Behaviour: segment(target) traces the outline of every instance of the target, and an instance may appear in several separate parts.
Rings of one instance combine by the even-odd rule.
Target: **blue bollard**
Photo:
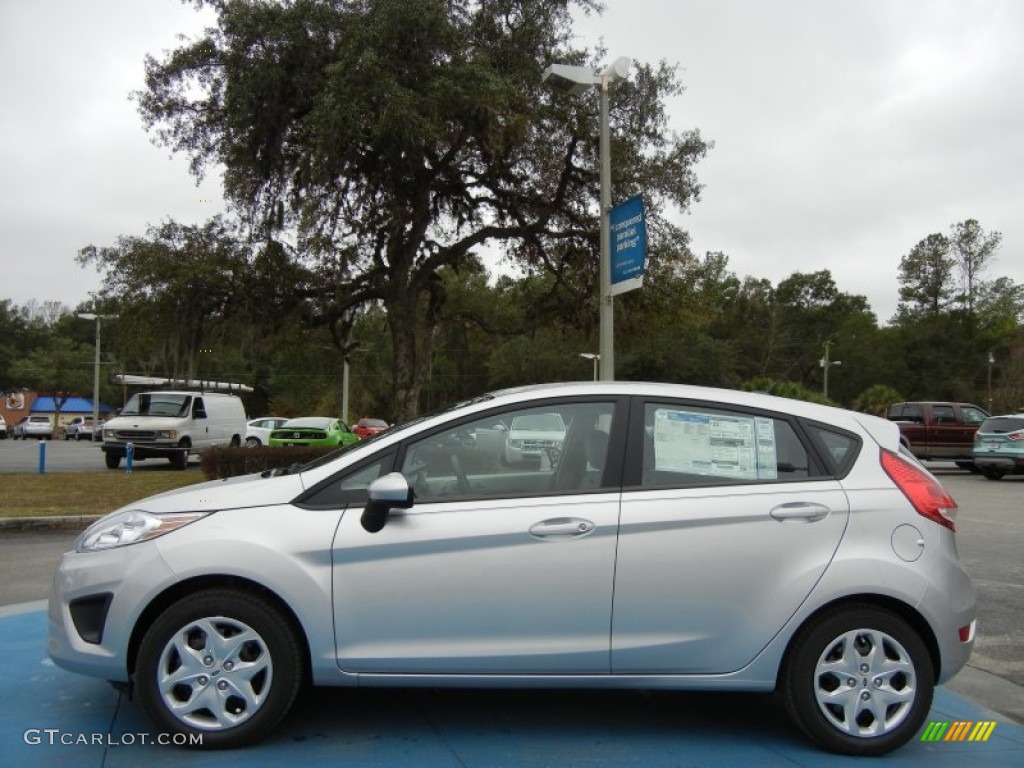
[[[134,451],[134,447],[133,443],[129,442],[126,446],[126,473],[129,474],[132,472],[133,459]]]
[[[39,474],[45,474],[46,446],[46,441],[42,440],[39,443],[39,461],[38,468]]]

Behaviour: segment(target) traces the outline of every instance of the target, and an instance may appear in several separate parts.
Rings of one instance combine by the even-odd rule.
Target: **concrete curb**
[[[83,530],[91,524],[102,517],[102,515],[70,515],[68,516],[21,517],[0,518],[0,531],[59,530]]]

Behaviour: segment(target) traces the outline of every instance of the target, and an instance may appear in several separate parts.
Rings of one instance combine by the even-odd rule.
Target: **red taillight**
[[[1007,438],[1014,441],[1024,439],[1024,430],[1019,430],[1014,432],[1008,433],[1004,436]]]
[[[881,465],[887,474],[904,494],[918,513],[927,518],[955,532],[954,517],[957,507],[954,500],[930,474],[894,453],[884,450],[881,453]]]

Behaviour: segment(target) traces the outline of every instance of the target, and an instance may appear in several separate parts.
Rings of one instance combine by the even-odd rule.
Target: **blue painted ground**
[[[858,764],[971,768],[1024,766],[1024,730],[954,693],[939,689],[930,720],[998,721],[987,743],[913,742],[885,758],[856,760],[827,754],[810,745],[790,725],[776,699],[769,695],[612,692],[405,691],[319,689],[305,692],[293,712],[269,738],[255,747],[227,752],[203,752],[140,742],[154,738],[139,705],[120,696],[106,683],[59,670],[44,655],[46,624],[43,610],[0,617],[0,767],[13,768],[36,765],[99,768],[178,766],[389,766],[475,768],[523,767],[686,766],[840,766]],[[95,743],[61,744],[61,740]]]

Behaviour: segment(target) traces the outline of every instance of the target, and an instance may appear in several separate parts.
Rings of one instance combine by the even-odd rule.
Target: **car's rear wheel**
[[[251,436],[247,437],[245,443],[247,447],[252,448],[261,447],[261,441],[256,436]]]
[[[1001,480],[1005,473],[996,469],[988,468],[982,469],[982,474],[986,479],[996,481]]]
[[[925,645],[915,630],[901,618],[888,611],[867,605],[841,607],[823,615],[802,630],[793,642],[781,674],[780,689],[791,718],[812,740],[828,750],[851,755],[881,755],[900,747],[915,735],[929,711],[934,691],[934,671]]]
[[[241,590],[213,589],[184,597],[161,614],[146,633],[140,646],[134,680],[139,698],[152,721],[163,733],[202,734],[202,747],[229,748],[250,744],[264,737],[286,714],[292,705],[302,682],[303,656],[296,632],[277,606],[263,598]]]

